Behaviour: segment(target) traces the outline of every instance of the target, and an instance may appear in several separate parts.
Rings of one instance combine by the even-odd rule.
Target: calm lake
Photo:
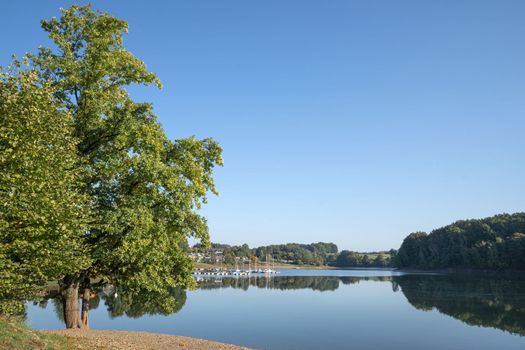
[[[360,270],[281,270],[280,274],[270,277],[198,278],[199,289],[192,291],[178,291],[178,311],[168,315],[155,314],[155,307],[139,304],[123,305],[120,294],[108,296],[101,291],[93,302],[90,318],[91,328],[158,332],[210,339],[260,349],[462,349],[525,349],[525,277],[496,275],[492,277],[466,275],[410,274],[388,271]],[[28,303],[28,324],[37,329],[64,328],[61,318],[61,303],[54,299],[38,304]]]

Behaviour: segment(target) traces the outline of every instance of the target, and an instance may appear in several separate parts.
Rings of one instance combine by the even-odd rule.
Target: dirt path
[[[119,331],[105,330],[51,330],[43,332],[48,333],[61,335],[69,337],[77,337],[86,338],[86,345],[85,349],[115,349],[138,350],[169,350],[173,349],[196,350],[239,350],[248,348],[200,339],[173,335],[142,332]]]

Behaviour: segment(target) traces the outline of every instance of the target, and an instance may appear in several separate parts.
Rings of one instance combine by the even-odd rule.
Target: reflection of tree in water
[[[146,314],[151,315],[159,314],[164,315],[169,315],[180,311],[186,302],[186,291],[178,288],[172,288],[161,292],[155,291],[139,290],[132,292],[118,289],[118,293],[110,295],[106,295],[100,291],[90,298],[90,310],[97,309],[102,300],[112,318],[119,317],[125,315],[129,317],[136,318],[140,317]],[[63,297],[58,293],[50,293],[49,297],[39,302],[38,305],[43,308],[47,307],[50,298],[53,304],[56,315],[58,319],[64,322],[64,318]]]
[[[146,314],[151,315],[168,315],[179,312],[186,302],[186,291],[178,288],[170,288],[166,291],[148,291],[150,292],[143,291],[133,292],[119,291],[116,296],[105,297],[105,303],[112,318],[124,315],[134,318],[140,317]]]
[[[411,305],[426,312],[435,308],[442,313],[453,317],[467,324],[501,329],[516,334],[525,335],[525,279],[509,278],[502,276],[490,277],[458,275],[422,275],[384,276],[375,276],[361,277],[353,276],[339,277],[317,276],[282,276],[266,278],[262,277],[252,278],[224,278],[220,279],[204,278],[198,282],[200,289],[235,288],[246,290],[251,287],[286,290],[299,289],[310,289],[320,291],[333,291],[337,289],[341,282],[346,285],[352,285],[367,281],[390,282],[394,292],[401,290]]]
[[[384,282],[391,282],[392,280],[392,276],[344,276],[339,278],[341,280],[343,284],[348,285],[353,284],[357,284],[363,281]]]
[[[501,276],[490,277],[458,275],[425,275],[420,275],[351,277],[319,276],[283,276],[239,278],[206,278],[198,279],[197,284],[200,289],[232,288],[246,290],[250,287],[283,290],[310,289],[316,291],[336,291],[341,283],[345,285],[354,285],[364,281],[390,282],[395,293],[400,288],[410,304],[420,310],[427,311],[433,309],[462,321],[466,324],[500,329],[516,334],[525,335],[525,277],[520,279]],[[167,315],[175,313],[182,309],[186,301],[186,291],[179,289],[171,289],[164,292],[139,291],[130,292],[117,288],[117,295],[112,294],[108,296],[100,292],[91,299],[90,309],[96,309],[103,302],[112,318],[124,315],[135,318],[148,314],[152,315],[157,314]],[[50,294],[58,318],[63,320],[63,303],[59,294]],[[45,300],[38,303],[41,307],[45,307],[49,301]]]
[[[406,275],[393,278],[398,283],[410,304],[420,310],[428,311],[434,308],[442,313],[453,317],[467,324],[504,330],[514,334],[525,335],[525,278],[510,278],[503,276],[490,277],[458,275]]]
[[[53,308],[57,317],[60,321],[65,322],[64,317],[64,307],[63,302],[64,304],[63,296],[55,290],[52,290],[48,296],[39,302],[35,302],[38,306],[42,308],[46,308],[50,299],[53,305]],[[98,308],[100,301],[100,295],[97,294],[90,299],[90,304],[89,309],[92,310]]]

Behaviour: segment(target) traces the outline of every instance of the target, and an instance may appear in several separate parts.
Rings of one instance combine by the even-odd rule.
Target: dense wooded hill
[[[398,252],[396,259],[396,265],[401,268],[443,269],[448,268],[463,268],[501,270],[506,269],[525,270],[525,213],[516,213],[514,214],[502,214],[482,219],[458,221],[450,225],[434,230],[429,234],[422,232],[413,233],[405,238]]]

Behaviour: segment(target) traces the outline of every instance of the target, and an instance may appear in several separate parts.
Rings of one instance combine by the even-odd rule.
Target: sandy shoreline
[[[86,343],[84,349],[115,349],[138,350],[151,350],[155,349],[162,350],[174,349],[197,350],[233,350],[250,349],[244,347],[201,339],[174,335],[144,332],[119,331],[109,330],[92,330],[70,329],[65,329],[61,330],[46,330],[41,332],[51,334],[55,334],[68,337],[86,338]]]

